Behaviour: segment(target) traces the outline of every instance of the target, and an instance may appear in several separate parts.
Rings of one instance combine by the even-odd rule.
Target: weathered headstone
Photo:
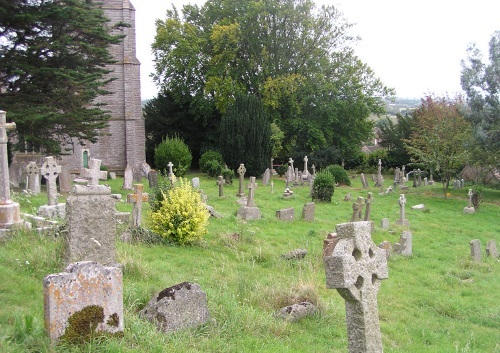
[[[298,186],[300,182],[299,177],[299,173],[298,168],[295,168],[293,184],[294,186]]]
[[[244,164],[240,164],[240,165],[237,171],[239,176],[239,190],[237,196],[240,197],[244,197],[245,195],[244,191],[243,193],[244,174],[246,173],[246,169],[244,166]]]
[[[311,168],[312,168],[313,173],[311,174],[314,176],[316,176],[316,167],[314,163]]]
[[[286,188],[288,188],[293,181],[294,179],[294,174],[293,170],[291,166],[288,166],[288,167],[285,178],[286,180]]]
[[[59,176],[59,188],[61,193],[69,193],[71,190],[71,176],[69,168],[67,165],[61,165],[61,172]]]
[[[478,239],[473,239],[475,240],[471,240],[470,243],[471,257],[473,261],[480,262],[482,261],[481,246],[480,240]]]
[[[150,189],[157,188],[158,186],[158,174],[156,170],[152,169],[151,168],[147,176],[148,178],[149,187]]]
[[[381,228],[385,230],[389,229],[389,219],[387,218],[383,218],[381,221]]]
[[[352,198],[350,193],[347,193],[344,198],[344,201],[351,201],[351,197]]]
[[[267,186],[269,184],[271,173],[271,171],[268,167],[264,172],[262,181],[263,185]]]
[[[284,208],[286,209],[277,210],[276,213],[276,217],[278,220],[287,221],[293,221],[294,219],[294,208]]]
[[[398,201],[400,208],[400,218],[394,223],[405,226],[409,226],[409,222],[406,218],[405,220],[405,207],[406,201],[405,196],[404,194],[400,194],[400,197]]]
[[[486,252],[487,255],[491,257],[496,259],[499,258],[499,254],[497,249],[496,242],[494,239],[487,241]]]
[[[418,183],[418,187],[421,187],[422,185],[422,171],[419,169],[417,169]]]
[[[313,202],[309,202],[305,204],[302,211],[302,219],[306,221],[314,221],[315,217],[315,203]]]
[[[219,176],[217,182],[219,194],[219,197],[223,197],[224,195],[223,187],[224,185],[224,180],[223,176]]]
[[[255,189],[255,177],[250,177],[248,188],[249,192],[248,191],[247,205],[245,206],[252,207],[256,206],[254,201]]]
[[[200,179],[197,177],[193,178],[192,177],[191,183],[193,188],[198,189],[200,188]]]
[[[141,312],[140,316],[155,324],[159,330],[166,333],[173,332],[186,328],[195,327],[205,324],[210,318],[206,295],[197,283],[184,282],[165,289],[161,291],[153,297]]]
[[[331,256],[335,247],[339,240],[336,233],[329,233],[326,239],[324,239],[323,249],[323,253],[322,255],[323,257],[327,256]]]
[[[127,194],[127,203],[133,204],[132,221],[134,227],[141,227],[142,211],[142,203],[148,201],[148,194],[143,193],[143,184],[134,184],[134,194]]]
[[[278,310],[275,315],[278,318],[285,320],[289,322],[294,322],[311,315],[316,311],[316,306],[309,302],[301,302],[284,307]]]
[[[26,190],[37,194],[39,194],[41,190],[40,179],[40,172],[39,168],[36,163],[37,162],[31,161],[24,169],[26,173],[27,177],[27,185]]]
[[[387,260],[385,251],[377,247],[371,239],[371,227],[370,222],[353,222],[336,225],[336,230],[339,240],[333,251],[332,255],[324,257],[326,276],[326,288],[335,288],[345,300],[348,341],[348,348],[350,353],[359,352],[383,352],[378,313],[377,296],[382,280],[388,278],[388,271]]]
[[[89,162],[89,169],[84,169],[84,177],[88,178],[89,180],[87,185],[93,186],[98,185],[99,185],[100,171],[101,164],[101,160],[92,158]]]
[[[66,207],[66,225],[68,233],[66,239],[66,263],[81,261],[95,261],[105,265],[115,264],[116,260],[116,256],[115,231],[116,227],[115,220],[115,202],[111,197],[111,189],[104,185],[91,186],[75,185],[70,196],[67,198]]]
[[[304,165],[303,176],[305,176],[306,180],[308,175],[309,175],[308,167],[307,163],[308,165],[308,158],[306,155],[303,160],[304,161]]]
[[[290,167],[291,167],[292,171],[294,171],[294,164],[293,166],[294,160],[290,157],[288,162]]]
[[[132,167],[128,164],[127,165],[124,171],[124,179],[122,189],[125,190],[132,190],[133,186],[133,183],[134,179]]]
[[[362,217],[363,208],[364,204],[364,198],[362,197],[358,197],[357,201],[354,204],[353,202],[352,210],[353,208],[353,213],[351,217],[351,222],[356,222],[361,221]]]
[[[371,191],[370,193],[369,191],[367,197],[365,200],[365,206],[366,204],[365,210],[364,221],[370,221],[371,206],[373,199]]]
[[[45,161],[41,168],[41,173],[46,180],[47,185],[48,203],[49,206],[57,205],[58,194],[57,191],[57,179],[61,171],[61,166],[57,165],[56,161],[55,161],[54,157],[50,156],[49,157],[45,157]]]
[[[70,264],[62,273],[48,275],[43,279],[44,291],[44,306],[45,328],[52,343],[57,343],[60,339],[72,342],[80,342],[88,340],[100,333],[116,334],[124,331],[122,270],[117,267],[104,267],[96,262],[87,261]]]
[[[6,123],[6,112],[0,109],[0,238],[3,232],[8,232],[9,229],[22,223],[20,216],[20,205],[17,203],[11,200],[10,193],[9,169],[8,166],[8,157],[7,142],[8,144],[7,130],[12,130],[16,127],[15,123]]]
[[[400,183],[401,173],[399,167],[396,167],[395,172],[394,179],[394,183],[393,183],[396,188]]]
[[[392,251],[392,246],[390,242],[388,241],[382,241],[384,242],[380,243],[378,247],[384,250],[386,254],[386,258],[389,259]]]
[[[384,181],[382,174],[382,164],[381,159],[379,159],[378,166],[378,171],[377,176],[375,182],[375,186],[380,187],[384,186],[383,185],[383,181]]]
[[[472,189],[469,189],[468,194],[468,206],[464,208],[463,212],[467,214],[474,214],[475,212],[475,208],[473,207],[472,200],[473,193]]]
[[[116,172],[109,172],[109,178],[112,180],[116,180]]]
[[[169,161],[169,163],[167,165],[169,171],[168,172],[168,177],[170,181],[171,179],[171,183],[172,182],[174,175],[173,168],[174,164],[173,163]]]
[[[424,185],[426,188],[429,184],[428,183],[428,178],[426,177],[424,177]]]
[[[361,173],[360,177],[362,184],[363,188],[366,188],[364,189],[368,188],[368,184],[364,173]]]
[[[395,254],[399,254],[405,256],[411,256],[412,254],[412,232],[408,230],[402,232],[399,242],[395,243],[393,247],[394,251]]]
[[[259,208],[257,207],[243,206],[239,208],[237,213],[237,217],[242,219],[247,220],[261,219],[261,213]]]

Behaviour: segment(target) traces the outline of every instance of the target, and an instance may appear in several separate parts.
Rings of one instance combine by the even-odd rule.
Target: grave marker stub
[[[56,343],[60,338],[72,341],[83,341],[92,338],[96,332],[118,333],[124,331],[122,270],[117,267],[104,267],[96,262],[87,261],[70,264],[63,273],[47,275],[43,280],[44,290],[44,314],[45,328],[52,343]]]
[[[377,247],[371,239],[371,223],[362,221],[340,224],[336,225],[336,232],[339,240],[333,251],[331,256],[324,257],[326,276],[326,287],[336,289],[345,300],[348,343],[349,352],[383,352],[378,313],[377,296],[382,280],[388,278],[388,269],[385,251]]]
[[[370,220],[371,204],[373,199],[372,197],[372,193],[370,192],[369,191],[367,197],[365,200],[365,206],[366,204],[365,210],[364,221],[368,221]]]
[[[54,157],[50,156],[49,157],[45,157],[45,161],[41,168],[41,173],[47,181],[47,185],[48,203],[49,206],[57,205],[57,182],[56,180],[61,172],[61,166],[57,165],[56,161],[55,161]]]
[[[224,196],[223,194],[223,190],[224,180],[223,176],[219,176],[217,182],[219,193],[219,197],[223,197]]]

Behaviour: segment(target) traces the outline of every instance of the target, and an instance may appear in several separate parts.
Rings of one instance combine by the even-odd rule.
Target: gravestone
[[[399,197],[398,203],[400,207],[400,217],[395,223],[399,225],[408,226],[409,226],[409,222],[406,218],[405,220],[405,207],[406,201],[405,196],[404,194],[400,194],[400,199]]]
[[[270,184],[271,188],[271,193],[274,193],[274,183],[272,180]]]
[[[58,194],[57,191],[57,179],[61,171],[61,166],[58,166],[53,156],[48,156],[50,157],[45,157],[45,161],[41,168],[41,173],[46,180],[47,187],[48,201],[48,205],[53,206],[57,205]]]
[[[294,164],[293,166],[294,160],[290,157],[288,162],[290,167],[291,167],[292,171],[294,171]]]
[[[368,188],[368,184],[364,173],[361,173],[360,177],[362,184],[362,185],[364,189]]]
[[[151,170],[151,168],[148,163],[144,162],[141,164],[141,168],[142,176],[147,177],[148,177],[149,173]]]
[[[365,210],[364,221],[370,221],[371,205],[373,200],[372,193],[370,192],[368,192],[368,194],[365,200],[365,206],[366,204]]]
[[[389,259],[392,251],[392,246],[390,242],[388,241],[382,241],[384,242],[380,243],[378,247],[384,250],[386,254],[386,258]]]
[[[383,218],[381,221],[381,227],[384,231],[385,230],[389,229],[389,219],[387,218]]]
[[[243,193],[244,174],[246,173],[246,169],[244,166],[244,164],[240,164],[240,165],[237,171],[239,176],[239,190],[236,196],[240,197],[244,197],[245,195],[244,191]]]
[[[52,343],[56,343],[61,339],[76,342],[85,341],[95,337],[97,333],[105,333],[116,334],[124,331],[122,270],[117,267],[104,267],[96,262],[87,261],[70,264],[62,273],[48,275],[43,279],[44,293],[44,314],[45,328]]]
[[[315,203],[313,202],[309,202],[305,204],[302,211],[302,219],[305,221],[314,221],[315,217]]]
[[[474,214],[475,212],[475,208],[473,207],[472,200],[473,193],[472,189],[469,189],[468,194],[468,206],[463,209],[463,212],[467,214]]]
[[[12,228],[22,224],[22,221],[20,217],[20,204],[11,200],[9,175],[8,160],[8,152],[7,145],[8,141],[7,130],[12,130],[16,127],[15,123],[6,123],[6,112],[0,109],[0,238],[3,232],[7,232]]]
[[[223,197],[224,196],[223,187],[224,183],[224,179],[223,176],[219,176],[217,182],[219,194],[219,197]]]
[[[422,171],[419,169],[417,169],[418,183],[418,187],[421,187],[422,185]]]
[[[101,175],[100,170],[101,164],[101,160],[92,158],[89,162],[89,169],[84,169],[84,177],[85,177],[89,179],[87,186],[88,185],[92,186],[99,185],[99,179]]]
[[[255,183],[255,177],[250,177],[249,184],[247,187],[249,191],[248,194],[247,202],[246,206],[251,207],[252,207],[256,206],[254,201],[255,189],[256,184]]]
[[[487,241],[486,252],[487,255],[493,258],[497,259],[499,256],[498,249],[497,251],[496,241],[493,239]]]
[[[112,180],[116,180],[116,172],[109,172],[109,178]]]
[[[173,182],[174,175],[173,170],[174,163],[173,165],[173,163],[169,161],[168,165],[167,163],[168,170],[169,168],[168,174],[168,178],[171,182],[172,184]]]
[[[411,256],[412,254],[412,232],[408,230],[402,232],[399,242],[395,243],[393,247],[394,252],[395,254],[399,254],[405,256]]]
[[[277,210],[276,213],[276,217],[278,220],[285,221],[293,221],[294,219],[294,208],[284,208],[286,209]]]
[[[116,228],[115,219],[115,202],[111,196],[111,189],[107,186],[102,185],[92,186],[74,185],[71,195],[67,198],[66,207],[66,227],[67,229],[65,258],[67,263],[87,260],[98,262],[104,265],[116,264],[116,255],[115,232]]]
[[[249,192],[246,205],[239,208],[237,215],[239,218],[247,220],[254,219],[261,219],[261,213],[259,208],[255,206],[254,198],[255,182],[255,177],[250,177],[250,181],[248,186]]]
[[[36,194],[39,194],[41,190],[40,179],[40,172],[36,162],[32,161],[31,161],[24,169],[27,176],[27,184],[26,188],[27,190]]]
[[[351,222],[356,222],[361,221],[363,208],[364,204],[364,198],[362,197],[358,197],[357,201],[353,203],[352,210],[353,208],[353,212],[351,218]]]
[[[394,182],[393,184],[396,188],[400,183],[401,173],[399,167],[396,167],[395,172],[394,178]]]
[[[307,163],[308,165],[308,158],[306,155],[303,160],[304,162],[304,166],[303,175],[304,177],[305,175],[306,181],[309,174],[308,167]]]
[[[132,167],[131,166],[127,164],[127,165],[124,171],[124,179],[122,189],[125,190],[132,190],[133,188],[133,183],[134,179]]]
[[[347,193],[344,198],[344,201],[351,201],[351,197],[352,198],[350,193]]]
[[[299,179],[299,173],[298,168],[295,168],[293,184],[294,186],[298,186],[300,182]]]
[[[166,333],[173,332],[183,329],[202,325],[208,322],[210,316],[207,304],[207,298],[205,292],[202,291],[198,283],[184,282],[165,289],[153,296],[144,309],[140,312],[140,316],[155,324],[158,330]]]
[[[59,188],[61,193],[69,193],[71,190],[71,176],[69,168],[67,165],[61,165],[61,172],[59,176]]]
[[[316,167],[314,163],[311,168],[312,168],[313,173],[311,174],[314,176],[316,176]]]
[[[143,184],[134,184],[134,194],[127,194],[127,203],[133,204],[132,221],[132,225],[135,227],[141,227],[142,211],[142,203],[148,201],[148,194],[143,194]]]
[[[335,247],[339,240],[336,233],[329,233],[326,239],[324,239],[323,250],[322,256],[324,257],[327,256],[331,256]]]
[[[293,181],[293,170],[291,166],[289,166],[287,170],[285,178],[286,180],[286,188],[288,188]]]
[[[264,173],[263,176],[262,182],[264,186],[266,186],[268,185],[270,180],[271,172],[269,168],[267,168]]]
[[[378,171],[377,176],[375,182],[375,186],[377,187],[381,187],[383,186],[383,182],[384,180],[382,174],[382,164],[381,159],[379,159],[378,166]]]
[[[388,278],[388,271],[387,260],[385,251],[377,247],[371,239],[371,227],[370,222],[362,222],[341,223],[336,226],[336,232],[339,240],[333,251],[332,255],[324,257],[326,276],[326,287],[336,289],[345,300],[348,343],[349,353],[360,352],[383,352],[378,313],[377,296],[382,280]]]
[[[481,246],[480,240],[478,239],[473,239],[475,240],[471,240],[470,243],[471,257],[473,261],[480,262],[482,261]]]
[[[199,189],[200,187],[200,179],[197,177],[193,178],[192,177],[191,183],[192,187],[196,189]]]
[[[289,322],[294,322],[311,315],[315,313],[316,309],[315,305],[309,302],[300,302],[302,303],[297,303],[284,307],[280,309],[275,313],[275,317],[285,320]]]
[[[424,177],[424,185],[426,188],[429,184],[428,183],[428,178],[426,177]]]
[[[152,169],[151,168],[147,176],[148,178],[149,187],[150,189],[157,188],[158,186],[158,174],[156,170]]]

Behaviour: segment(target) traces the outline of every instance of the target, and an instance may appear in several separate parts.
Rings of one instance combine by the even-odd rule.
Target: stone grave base
[[[246,220],[261,219],[261,213],[259,208],[257,207],[243,206],[239,208],[237,215],[237,217]]]
[[[474,214],[476,212],[474,207],[465,207],[463,211],[466,214]]]
[[[64,219],[65,217],[66,203],[60,203],[56,205],[43,205],[39,207],[38,211],[38,215],[45,218],[59,218]]]

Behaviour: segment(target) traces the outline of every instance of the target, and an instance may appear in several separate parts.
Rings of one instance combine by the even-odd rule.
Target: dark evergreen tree
[[[8,118],[16,122],[19,143],[38,148],[44,148],[47,153],[59,153],[61,143],[69,143],[71,138],[95,142],[101,129],[106,126],[109,117],[100,105],[93,103],[96,97],[108,93],[102,88],[110,79],[106,76],[109,72],[105,65],[113,61],[108,49],[111,44],[119,43],[122,35],[113,35],[107,25],[107,19],[97,3],[91,0],[0,0],[0,73],[0,108],[8,112]],[[117,27],[127,25],[118,23]]]
[[[261,99],[253,95],[237,95],[234,104],[230,106],[222,118],[221,125],[220,150],[226,163],[228,164],[230,168],[235,169],[242,163],[244,163],[247,171],[246,175],[259,177],[269,164],[271,156],[271,142],[270,138],[271,132],[269,119],[263,107]]]
[[[400,167],[403,165],[408,165],[411,158],[403,142],[410,137],[415,128],[414,116],[406,114],[406,115],[397,114],[395,122],[389,118],[382,120],[378,123],[381,133],[381,140],[380,145],[387,150],[388,164],[387,162],[386,167]]]

